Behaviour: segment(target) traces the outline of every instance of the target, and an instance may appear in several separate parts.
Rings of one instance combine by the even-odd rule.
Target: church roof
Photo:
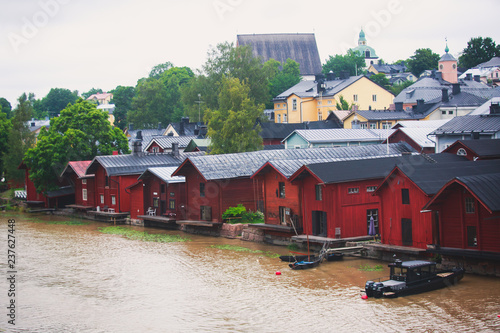
[[[299,63],[301,75],[313,75],[321,73],[322,69],[321,62],[314,33],[300,33],[295,34],[255,34],[237,35],[237,46],[251,45],[254,56],[261,57],[263,62],[267,61],[272,58],[283,63],[289,58]]]

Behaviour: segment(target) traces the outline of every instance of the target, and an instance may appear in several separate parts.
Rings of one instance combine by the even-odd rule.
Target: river
[[[289,254],[287,248],[228,239],[194,235],[159,229],[125,226],[129,229],[187,237],[190,241],[167,243],[132,240],[120,235],[102,233],[99,229],[109,224],[86,221],[83,225],[52,224],[71,219],[57,216],[1,213],[2,257],[0,267],[6,278],[0,279],[1,309],[0,331],[15,332],[316,332],[500,332],[500,282],[498,278],[467,275],[458,285],[433,292],[394,299],[360,299],[365,280],[388,275],[387,263],[350,257],[340,262],[326,262],[313,270],[293,271],[283,262],[265,253]],[[10,286],[7,262],[9,218],[15,219],[15,297],[7,297]],[[9,305],[13,298],[15,305],[15,326],[8,323]],[[262,252],[258,253],[234,251],[236,246]],[[382,271],[365,270],[382,264]],[[234,246],[227,249],[215,247],[221,245]]]

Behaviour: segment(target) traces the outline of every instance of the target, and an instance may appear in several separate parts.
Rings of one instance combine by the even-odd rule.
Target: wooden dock
[[[86,212],[90,215],[94,215],[95,219],[102,222],[106,222],[116,224],[121,224],[125,222],[125,220],[130,213],[128,212],[114,212],[92,211],[88,211],[90,212]]]
[[[220,226],[224,223],[219,222],[207,221],[203,221],[183,220],[177,220],[176,223],[180,225],[198,226],[205,227],[209,227]]]

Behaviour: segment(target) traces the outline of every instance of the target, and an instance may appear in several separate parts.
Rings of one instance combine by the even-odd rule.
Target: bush
[[[252,211],[247,212],[246,208],[241,204],[239,204],[235,207],[230,207],[223,213],[222,218],[228,221],[226,223],[241,223],[245,224],[252,223],[264,223],[264,215],[261,211],[254,212],[250,212]]]

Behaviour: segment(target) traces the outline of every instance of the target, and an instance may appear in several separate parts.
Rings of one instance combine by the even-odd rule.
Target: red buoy
[[[368,297],[365,293],[363,296],[362,294],[362,299],[368,299]]]
[[[281,275],[281,272],[280,271],[276,271],[275,275],[276,274],[277,275]]]

